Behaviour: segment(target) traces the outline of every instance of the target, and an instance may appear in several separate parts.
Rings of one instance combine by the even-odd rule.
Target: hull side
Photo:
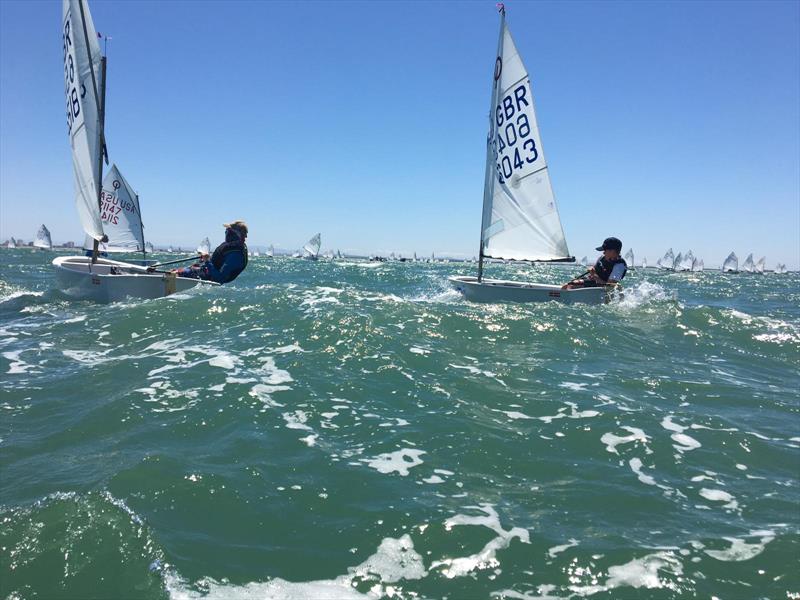
[[[560,286],[554,285],[488,279],[484,278],[479,283],[476,277],[452,277],[448,279],[455,290],[460,292],[468,301],[486,303],[509,302],[527,303],[555,301],[570,304],[576,303],[595,304],[603,304],[609,302],[609,295],[604,288],[591,288],[571,290],[562,290]]]
[[[199,285],[219,285],[215,283],[180,277],[172,278],[162,274],[132,273],[113,273],[125,268],[126,263],[101,258],[90,268],[90,258],[72,256],[70,257],[59,257],[53,260],[58,288],[72,298],[105,303],[121,301],[129,298],[154,299],[189,290]]]

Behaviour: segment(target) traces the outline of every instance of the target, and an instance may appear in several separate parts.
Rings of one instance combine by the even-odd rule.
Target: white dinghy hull
[[[141,270],[140,266],[99,257],[95,264],[91,264],[91,257],[69,256],[55,258],[52,263],[55,268],[58,289],[74,299],[89,300],[102,303],[122,301],[129,298],[148,299],[162,298],[175,293],[186,291],[199,285],[218,286],[219,283],[181,277],[172,277],[162,273],[131,272]]]
[[[559,285],[554,285],[491,279],[483,278],[479,283],[477,277],[467,276],[449,277],[450,284],[469,301],[486,303],[509,302],[517,302],[522,303],[556,301],[568,304],[582,303],[587,304],[607,304],[614,295],[615,291],[607,292],[604,287],[597,287],[568,290],[563,290]]]

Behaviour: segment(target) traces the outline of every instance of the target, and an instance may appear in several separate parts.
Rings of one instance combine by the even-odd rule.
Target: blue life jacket
[[[242,263],[241,267],[226,273],[226,280],[218,283],[227,283],[234,280],[247,266],[248,262],[248,250],[246,245],[241,239],[231,239],[218,246],[214,251],[209,261],[217,271],[221,271],[227,256],[232,253],[239,253],[242,257]]]

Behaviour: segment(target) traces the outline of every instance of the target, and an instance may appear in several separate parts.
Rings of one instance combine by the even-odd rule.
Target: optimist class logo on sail
[[[532,96],[528,79],[514,85],[495,107],[493,118],[494,135],[492,141],[492,146],[499,183],[503,184],[514,175],[519,179],[525,176],[527,167],[536,163],[540,155],[534,129],[531,125],[532,104],[531,100]],[[502,62],[499,57],[495,70],[495,77],[498,85],[502,69]],[[545,166],[541,160],[538,167],[542,168]]]

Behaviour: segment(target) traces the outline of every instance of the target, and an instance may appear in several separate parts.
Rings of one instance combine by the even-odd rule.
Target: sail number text
[[[136,209],[134,203],[129,200],[122,200],[116,194],[103,190],[101,193],[101,220],[105,223],[109,223],[115,225],[119,223],[120,214],[124,211],[130,213],[135,213]]]
[[[526,84],[522,83],[500,101],[496,107],[494,117],[495,134],[492,143],[493,151],[496,162],[496,168],[499,182],[503,183],[517,171],[522,169],[528,164],[534,163],[540,155],[534,138],[531,134],[531,127],[528,115],[525,111],[525,107],[530,108],[528,89]]]
[[[75,53],[72,38],[73,33],[71,30],[71,11],[65,19],[62,36],[63,50],[64,70],[66,105],[66,110],[68,129],[68,133],[71,133],[76,120],[81,114],[81,106],[80,97],[76,83],[76,73],[77,67],[75,63]]]

